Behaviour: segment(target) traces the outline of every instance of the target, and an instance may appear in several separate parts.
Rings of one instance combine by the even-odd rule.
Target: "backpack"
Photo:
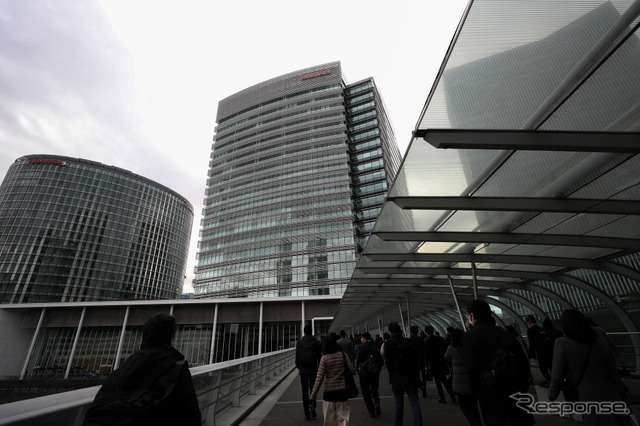
[[[418,365],[418,359],[413,342],[409,339],[402,337],[401,343],[391,340],[387,342],[392,342],[396,348],[396,355],[393,360],[393,371],[402,373],[405,376],[409,376],[415,373],[419,370]]]
[[[321,356],[319,346],[319,342],[314,339],[304,339],[304,338],[299,341],[297,357],[298,362],[303,366],[312,367],[317,369],[318,361]]]
[[[508,343],[504,335],[501,335],[501,346],[496,349],[492,356],[490,363],[482,368],[480,372],[480,383],[483,391],[495,395],[506,396],[518,390],[518,359],[515,353],[508,347]]]
[[[359,367],[359,374],[364,377],[366,377],[370,375],[379,374],[381,370],[381,366],[379,364],[375,359],[373,355],[370,355]]]
[[[88,426],[100,425],[121,426],[144,426],[157,424],[155,412],[156,408],[161,406],[176,386],[180,372],[185,365],[185,360],[176,362],[170,370],[147,382],[142,381],[140,388],[130,389],[123,389],[118,386],[118,378],[121,370],[114,371],[109,377],[96,396],[85,417],[83,425]],[[160,380],[168,379],[168,385],[160,395],[152,390],[153,385]]]

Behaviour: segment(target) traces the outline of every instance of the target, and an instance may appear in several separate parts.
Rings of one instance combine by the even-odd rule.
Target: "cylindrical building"
[[[17,159],[10,168],[0,188],[0,303],[55,302],[133,299],[171,299],[179,297],[182,291],[193,218],[193,206],[183,197],[162,185],[128,171],[96,162],[53,155],[29,155]]]

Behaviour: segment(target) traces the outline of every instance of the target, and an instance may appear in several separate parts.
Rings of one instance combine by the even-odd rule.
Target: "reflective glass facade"
[[[187,200],[162,185],[122,169],[87,160],[48,155],[30,155],[18,158],[10,168],[0,188],[0,303],[22,303],[113,300],[126,299],[173,299],[181,296],[194,210]]]
[[[342,294],[353,271],[358,256],[382,206],[388,187],[399,167],[400,155],[384,109],[372,78],[349,85],[344,84],[339,63],[335,62],[287,74],[250,87],[219,102],[216,130],[207,183],[194,287],[195,297],[262,297]]]

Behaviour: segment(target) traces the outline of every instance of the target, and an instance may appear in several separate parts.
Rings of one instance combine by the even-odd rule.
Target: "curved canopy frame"
[[[506,298],[521,308],[499,307],[519,319],[525,311],[544,315],[537,293],[565,309],[574,306],[596,313],[604,309],[619,320],[621,332],[629,333],[636,351],[636,364],[640,369],[640,341],[637,336],[638,314],[625,306],[640,299],[640,260],[623,261],[640,254],[640,131],[640,80],[627,71],[640,63],[640,0],[617,4],[602,0],[574,0],[530,3],[524,9],[520,0],[475,0],[469,3],[422,111],[402,165],[361,256],[334,319],[333,327],[339,329],[363,323],[383,313],[386,321],[398,320],[396,305],[410,299],[413,314],[427,319],[437,312],[451,310],[478,295],[487,299]],[[593,306],[584,306],[587,298]]]

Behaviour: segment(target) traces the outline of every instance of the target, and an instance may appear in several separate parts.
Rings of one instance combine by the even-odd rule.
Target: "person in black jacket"
[[[316,338],[312,336],[312,330],[311,325],[305,325],[303,330],[305,335],[296,343],[296,353],[295,364],[299,371],[302,389],[302,400],[305,417],[308,420],[317,416],[315,406],[310,406],[310,402],[309,395],[313,388],[315,382],[318,369],[318,365],[322,355],[321,344]]]
[[[445,403],[446,401],[442,385],[444,384],[446,389],[450,396],[453,403],[455,403],[455,396],[451,387],[451,384],[447,378],[450,372],[444,358],[447,348],[445,340],[440,336],[436,335],[432,326],[428,325],[425,329],[426,338],[424,343],[425,363],[425,369],[431,372],[439,395],[439,403]]]
[[[111,425],[115,424],[158,425],[170,425],[201,426],[201,415],[194,387],[185,357],[172,346],[177,327],[175,317],[164,314],[156,314],[143,325],[143,333],[141,349],[129,357],[121,368],[113,372],[105,381],[88,411],[83,425]],[[132,405],[127,402],[132,399],[138,402]],[[144,401],[150,402],[145,406]]]
[[[420,378],[418,358],[419,354],[419,349],[414,347],[408,339],[402,336],[402,332],[399,323],[391,322],[388,327],[390,334],[390,338],[384,344],[381,349],[389,374],[389,379],[394,396],[395,404],[395,426],[403,426],[404,402],[404,394],[406,391],[411,408],[412,414],[413,426],[422,426],[422,417],[418,394],[418,389],[420,385]]]
[[[525,318],[528,326],[527,335],[529,343],[530,353],[530,357],[537,360],[541,372],[548,382],[551,378],[551,360],[552,356],[545,351],[545,346],[546,334],[543,328],[538,325],[536,319],[533,315],[529,315]]]
[[[378,348],[372,339],[370,333],[364,332],[361,336],[361,343],[357,356],[358,374],[363,398],[368,410],[370,417],[381,416],[379,389],[379,380],[380,370],[383,364],[383,360]],[[376,366],[377,372],[367,371],[368,363],[372,363]]]
[[[509,425],[527,426],[535,423],[532,415],[516,406],[516,401],[509,396],[518,392],[528,393],[530,373],[530,366],[523,348],[514,337],[505,330],[495,325],[489,305],[485,301],[473,300],[467,306],[470,321],[473,327],[465,333],[463,340],[463,353],[468,370],[471,387],[478,400],[483,418],[487,426],[511,424]],[[509,374],[507,388],[501,389],[487,386],[486,380],[480,380],[489,374],[493,374],[493,365],[499,348],[503,348],[502,353],[508,352],[513,356],[514,370]]]

